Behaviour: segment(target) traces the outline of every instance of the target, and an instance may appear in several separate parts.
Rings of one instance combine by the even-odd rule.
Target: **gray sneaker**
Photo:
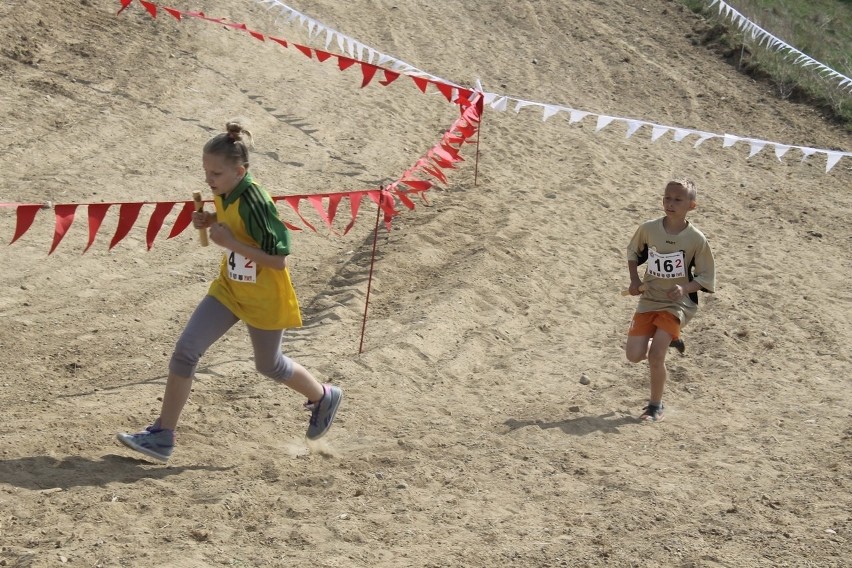
[[[328,384],[322,384],[324,393],[320,401],[313,403],[309,402],[305,404],[305,408],[311,411],[311,416],[308,428],[306,433],[306,437],[311,440],[315,440],[325,435],[331,426],[338,408],[341,402],[343,394],[341,388]]]
[[[173,430],[159,428],[158,423],[149,426],[143,431],[135,434],[119,433],[116,437],[122,444],[151,458],[164,462],[168,460],[173,450],[175,436]]]

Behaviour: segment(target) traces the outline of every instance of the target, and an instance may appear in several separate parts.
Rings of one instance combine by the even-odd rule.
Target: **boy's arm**
[[[639,295],[642,293],[639,288],[643,284],[638,274],[638,262],[635,260],[628,260],[628,270],[630,278],[630,282],[629,291],[630,295]]]

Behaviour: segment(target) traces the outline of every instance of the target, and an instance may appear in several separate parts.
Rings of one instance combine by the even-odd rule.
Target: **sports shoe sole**
[[[170,456],[166,456],[159,454],[148,448],[138,445],[134,440],[133,435],[124,433],[117,434],[117,438],[121,443],[127,447],[145,455],[151,458],[164,463],[167,462]]]

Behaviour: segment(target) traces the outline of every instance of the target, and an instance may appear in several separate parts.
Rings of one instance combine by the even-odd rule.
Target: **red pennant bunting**
[[[181,21],[182,17],[182,13],[178,10],[172,8],[164,7],[162,8],[165,10],[176,19],[176,20]]]
[[[157,18],[157,6],[154,4],[145,0],[140,0],[140,2],[152,17],[153,18]]]
[[[416,190],[421,191],[425,191],[429,189],[433,186],[432,182],[421,180],[405,179],[401,179],[400,183],[404,184]]]
[[[339,194],[328,196],[329,200],[328,213],[329,222],[333,223],[336,215],[339,203],[343,196]]]
[[[317,211],[321,218],[330,229],[331,227],[331,221],[329,218],[329,216],[323,207],[322,201],[323,197],[321,196],[312,195],[307,198],[316,211]]]
[[[302,229],[286,221],[284,221],[284,225],[290,230],[295,231],[301,231]]]
[[[148,251],[152,248],[153,242],[163,223],[166,217],[171,211],[176,203],[173,202],[162,202],[157,203],[148,225],[146,232],[146,241]]]
[[[350,230],[354,226],[363,196],[363,192],[355,192],[350,194],[349,195],[351,216],[351,220],[346,227],[343,234],[346,235]]]
[[[404,206],[410,210],[413,210],[415,207],[414,203],[410,200],[404,192],[398,192],[394,195],[402,202]]]
[[[423,170],[436,178],[446,184],[448,181],[446,177],[440,169],[434,168],[424,167]]]
[[[265,41],[265,37],[262,33],[251,30],[247,30],[250,35],[256,39],[260,40],[261,41]],[[245,26],[245,24],[242,25]]]
[[[183,208],[177,217],[167,238],[170,239],[176,236],[188,227],[191,222],[192,214],[194,211],[194,203],[191,201],[184,202]]]
[[[317,59],[321,62],[323,62],[332,57],[332,54],[328,52],[315,49],[314,52],[316,56]]]
[[[67,231],[73,222],[77,206],[76,204],[63,204],[55,206],[54,210],[55,216],[55,229],[53,242],[48,255],[52,254],[65,235]]]
[[[40,205],[19,205],[16,209],[16,228],[12,239],[10,245],[19,239],[31,226],[37,214],[43,207]]]
[[[425,79],[418,77],[411,76],[412,79],[419,89],[425,94],[429,81]]]
[[[385,79],[379,82],[382,86],[387,86],[398,78],[400,75],[399,73],[385,69],[384,71]]]
[[[373,78],[378,68],[372,64],[361,62],[361,64],[363,79],[361,86],[363,88],[367,86]]]
[[[278,38],[271,36],[268,38],[286,48],[288,47],[288,42],[282,38]]]
[[[132,0],[121,0],[121,8],[118,10],[117,15],[120,15],[132,2]]]
[[[141,201],[136,203],[122,203],[119,210],[119,219],[116,233],[110,243],[109,251],[124,238],[129,232],[138,217],[140,211],[143,204]]]
[[[297,44],[293,44],[294,46],[295,47],[309,58],[312,58],[312,49],[309,47]]]
[[[108,203],[100,203],[98,204],[89,204],[88,210],[89,239],[83,253],[87,251],[93,243],[96,235],[108,210],[112,204]]]
[[[299,203],[301,198],[297,196],[285,196],[283,199],[296,213],[305,225],[313,231],[316,232],[316,228],[307,221],[302,215],[299,211]]]
[[[438,82],[434,82],[434,83],[438,89],[445,97],[449,102],[453,102],[452,97],[454,87],[453,86]]]
[[[354,64],[356,60],[346,57],[342,56],[338,56],[338,68],[342,71],[348,68]]]

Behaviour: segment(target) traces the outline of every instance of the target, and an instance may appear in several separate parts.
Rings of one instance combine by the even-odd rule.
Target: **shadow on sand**
[[[188,471],[200,470],[213,472],[231,469],[230,467],[200,466],[165,466],[134,458],[108,454],[99,460],[74,456],[69,456],[61,459],[47,456],[34,456],[0,461],[0,482],[27,489],[40,490],[59,488],[66,490],[72,487],[83,486],[104,486],[111,482],[132,483],[142,479],[162,479]]]
[[[577,436],[582,436],[597,432],[612,434],[620,434],[619,427],[630,424],[638,424],[642,422],[636,417],[612,412],[598,416],[582,416],[575,418],[552,422],[546,422],[539,420],[522,420],[510,419],[503,422],[512,431],[529,426],[537,426],[542,429],[557,428],[561,429],[564,433]]]

